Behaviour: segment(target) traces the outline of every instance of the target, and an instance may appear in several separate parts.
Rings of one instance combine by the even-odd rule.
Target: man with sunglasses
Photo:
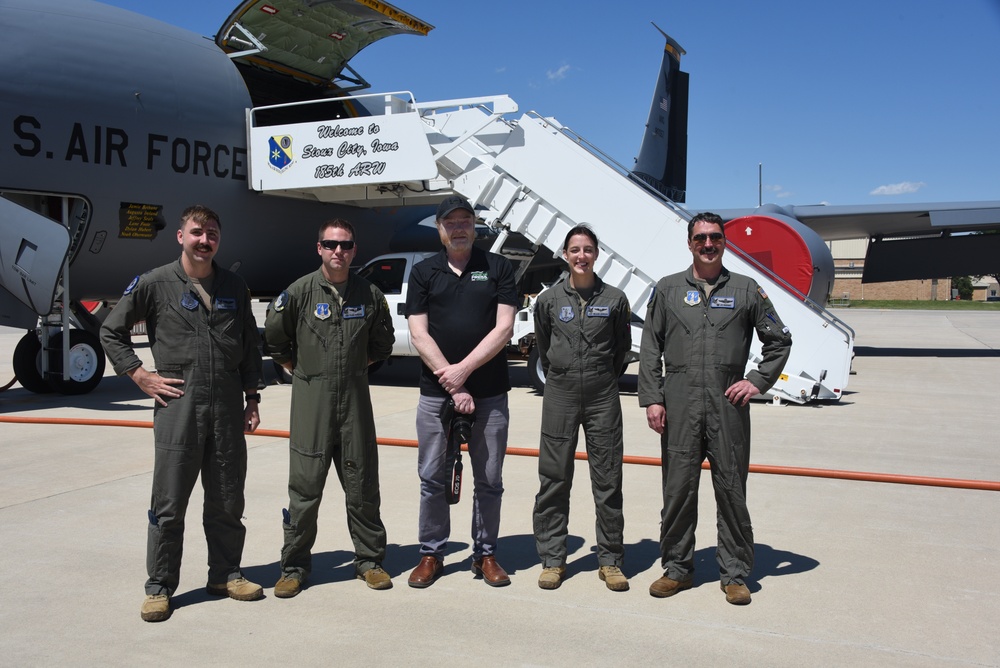
[[[284,544],[281,555],[282,574],[274,589],[276,598],[289,598],[298,594],[311,573],[311,550],[316,540],[319,507],[330,466],[334,466],[345,495],[348,528],[354,544],[356,576],[373,589],[391,589],[391,579],[381,566],[386,550],[386,532],[381,519],[376,436],[367,375],[369,364],[389,358],[394,339],[391,315],[382,291],[349,270],[357,252],[353,225],[337,218],[321,225],[317,247],[321,268],[297,280],[274,301],[265,320],[265,338],[269,354],[293,375],[290,429],[289,506],[283,512]]]
[[[702,462],[708,457],[717,506],[718,543],[716,557],[727,602],[745,606],[752,600],[745,581],[753,567],[754,538],[745,495],[750,455],[749,399],[769,389],[778,379],[791,351],[791,335],[779,318],[765,292],[749,277],[729,272],[721,265],[726,243],[722,218],[709,212],[697,214],[688,224],[688,246],[694,260],[689,270],[660,279],[648,305],[643,329],[638,392],[640,405],[646,408],[647,425],[661,436],[663,495],[660,542],[664,575],[650,586],[651,596],[665,598],[693,586],[698,490]],[[763,344],[760,363],[745,374],[754,329]]]

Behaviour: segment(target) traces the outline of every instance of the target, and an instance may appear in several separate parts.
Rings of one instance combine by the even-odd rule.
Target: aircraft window
[[[403,286],[403,280],[407,261],[403,258],[393,258],[379,261],[371,264],[362,269],[358,274],[375,284],[385,295],[396,294],[401,294]]]

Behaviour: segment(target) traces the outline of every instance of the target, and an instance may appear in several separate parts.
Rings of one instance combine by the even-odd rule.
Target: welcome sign
[[[407,112],[398,114],[250,128],[252,188],[260,191],[403,182],[428,180],[437,176],[437,170],[418,112]]]

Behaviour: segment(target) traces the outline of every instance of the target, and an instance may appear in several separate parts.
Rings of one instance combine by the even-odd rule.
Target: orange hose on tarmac
[[[889,483],[991,491],[1000,491],[1000,481],[990,481],[944,478],[838,470],[751,464],[749,471],[754,473]],[[82,425],[152,428],[153,422],[80,418],[37,418],[14,416],[0,416],[0,423]],[[661,458],[625,455],[622,461],[627,464],[661,466]],[[382,445],[416,448],[418,444],[415,440],[380,438],[376,441]],[[284,430],[258,429],[250,435],[283,438],[289,438],[289,432]],[[538,457],[538,449],[508,447],[506,452],[510,455]],[[586,452],[576,452],[575,459],[587,460]],[[708,470],[709,466],[706,461],[701,468]]]

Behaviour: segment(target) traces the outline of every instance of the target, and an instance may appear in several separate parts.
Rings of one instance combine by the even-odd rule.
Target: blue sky
[[[372,85],[372,91],[410,90],[421,101],[500,94],[510,95],[521,108],[557,118],[627,167],[633,166],[662,56],[663,39],[650,22],[656,23],[687,50],[680,64],[691,75],[687,206],[692,209],[754,207],[758,197],[758,163],[763,163],[764,201],[786,204],[882,204],[1000,199],[1000,0],[843,0],[829,3],[780,0],[582,2],[511,0],[495,3],[459,0],[398,0],[392,4],[436,26],[427,37],[401,36],[373,44],[351,63]],[[110,0],[115,4],[209,36],[215,33],[237,0]]]

